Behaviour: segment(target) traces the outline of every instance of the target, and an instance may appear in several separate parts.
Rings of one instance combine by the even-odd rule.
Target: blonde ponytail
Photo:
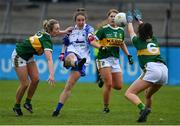
[[[58,24],[60,23],[56,20],[54,19],[50,19],[48,20],[44,20],[43,23],[43,27],[44,31],[49,33],[53,30],[54,24]]]

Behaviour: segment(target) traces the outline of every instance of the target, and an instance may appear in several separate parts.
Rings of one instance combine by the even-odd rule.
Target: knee
[[[29,81],[24,81],[24,83],[21,83],[21,88],[26,89],[29,85]]]
[[[112,86],[112,84],[110,83],[106,83],[105,85],[106,89],[111,90]]]
[[[119,85],[112,87],[117,90],[121,90],[122,89],[122,85]]]
[[[124,98],[129,98],[129,97],[131,94],[131,92],[127,90],[124,95],[126,97]]]
[[[35,78],[31,79],[31,83],[36,84],[40,83],[39,82],[39,77],[37,76],[38,77],[33,77]]]

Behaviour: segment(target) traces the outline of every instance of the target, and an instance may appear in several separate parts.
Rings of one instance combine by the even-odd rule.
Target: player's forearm
[[[54,70],[53,65],[52,52],[48,50],[45,50],[45,55],[47,60],[49,72],[50,76],[54,78]]]
[[[53,60],[51,59],[49,60],[48,61],[48,67],[50,76],[54,77],[54,73]]]
[[[67,47],[67,45],[66,47],[63,43],[61,53],[64,53]]]
[[[133,25],[132,23],[128,23],[128,32],[130,36],[131,36],[135,34],[134,30]]]
[[[97,44],[97,40],[96,42],[95,40],[91,42],[91,45],[94,47],[99,49],[101,46],[98,42]]]
[[[142,24],[144,22],[140,20],[139,23],[140,24]]]
[[[123,43],[121,46],[121,48],[126,55],[126,56],[130,55],[126,45]]]
[[[73,28],[74,27],[69,26],[71,27],[68,27],[64,30],[59,30],[59,35],[67,34],[71,32]]]

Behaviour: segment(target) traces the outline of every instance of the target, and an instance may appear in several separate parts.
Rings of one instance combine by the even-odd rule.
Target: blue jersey
[[[92,34],[93,34],[94,30],[94,28],[92,26],[85,24],[83,28],[84,29],[79,29],[76,25],[70,34],[64,39],[64,43],[67,47],[65,53],[71,52],[75,53],[78,57],[82,59],[82,58],[86,58],[87,59],[86,63],[89,63],[90,61],[90,53],[89,46],[90,42],[88,40],[88,36]]]

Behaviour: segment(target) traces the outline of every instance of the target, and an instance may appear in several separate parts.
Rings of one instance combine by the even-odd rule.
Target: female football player
[[[77,10],[74,15],[74,20],[76,24],[74,27],[74,28],[71,33],[67,35],[64,39],[64,47],[62,50],[60,57],[60,59],[64,61],[64,67],[69,68],[71,68],[71,72],[69,77],[66,83],[66,85],[62,93],[60,94],[59,99],[59,103],[58,103],[56,108],[52,115],[53,116],[58,116],[64,104],[69,97],[71,93],[71,90],[75,84],[81,76],[85,76],[85,70],[90,61],[90,54],[89,45],[91,45],[101,50],[104,48],[97,43],[93,34],[94,30],[93,27],[87,24],[86,25],[87,16],[84,8],[81,8]]]
[[[39,75],[36,63],[35,62],[33,55],[41,55],[44,53],[46,57],[48,65],[49,73],[48,81],[52,86],[54,83],[54,73],[52,55],[53,46],[51,38],[64,33],[68,33],[71,29],[70,27],[68,28],[64,31],[60,31],[60,26],[58,21],[53,19],[49,19],[51,20],[45,20],[43,23],[43,29],[45,30],[37,32],[35,35],[28,38],[23,41],[25,42],[17,43],[16,45],[16,49],[13,51],[12,56],[12,64],[15,69],[17,75],[20,82],[20,84],[17,90],[16,95],[16,102],[13,108],[13,110],[16,114],[18,116],[22,116],[23,114],[21,110],[20,104],[24,94],[27,89],[27,97],[23,107],[32,113],[33,112],[32,107],[31,100],[33,96],[38,85],[39,79]]]
[[[120,66],[119,57],[119,49],[120,47],[128,58],[130,64],[133,64],[132,56],[129,53],[125,43],[124,42],[124,29],[123,27],[119,27],[115,24],[114,19],[116,15],[116,14],[120,13],[115,9],[110,9],[107,14],[108,18],[108,24],[104,26],[103,26],[96,32],[96,36],[98,40],[101,45],[106,47],[107,49],[108,50],[103,50],[98,52],[96,63],[102,79],[104,83],[103,98],[104,107],[103,110],[104,113],[108,113],[110,111],[109,106],[111,90],[113,88],[117,90],[119,90],[122,88],[123,82],[122,75],[122,71]]]
[[[164,60],[163,59],[160,54],[160,48],[157,40],[153,35],[152,25],[148,23],[143,23],[142,21],[142,17],[140,11],[136,10],[134,11],[134,15],[138,22],[139,22],[138,31],[138,35],[134,32],[133,25],[132,26],[133,17],[131,12],[130,11],[127,13],[128,27],[128,31],[129,33],[133,44],[137,50],[137,53],[140,66],[142,68],[143,72],[137,80],[133,82],[133,83],[127,90],[125,94],[125,97],[134,104],[140,109],[140,115],[137,121],[140,122],[145,122],[147,119],[148,114],[151,112],[152,100],[152,98],[153,94],[157,92],[163,85],[167,83],[168,77],[168,70]],[[145,106],[138,96],[138,94],[143,91],[145,91]]]

